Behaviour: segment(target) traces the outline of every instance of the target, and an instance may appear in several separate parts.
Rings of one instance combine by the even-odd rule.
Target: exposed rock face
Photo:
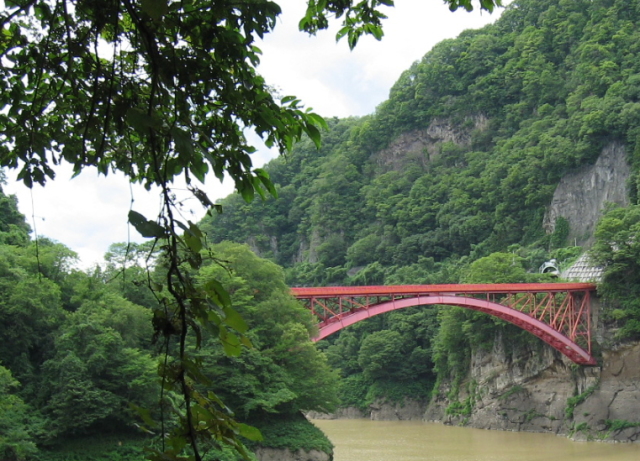
[[[371,404],[368,412],[363,412],[356,408],[351,407],[338,409],[335,413],[325,414],[314,412],[309,412],[306,416],[310,419],[360,419],[365,418],[375,420],[395,421],[400,420],[421,420],[423,418],[427,404],[424,402],[410,399],[406,399],[401,403],[389,403],[385,401],[377,401]]]
[[[546,432],[569,436],[577,440],[603,440],[631,442],[640,440],[640,343],[631,344],[603,354],[604,368],[576,368],[565,358],[549,347],[525,347],[519,350],[506,351],[501,338],[496,338],[492,351],[479,351],[473,354],[468,380],[461,386],[458,398],[460,402],[470,402],[470,414],[452,411],[452,402],[445,397],[449,389],[443,388],[440,396],[432,401],[425,414],[425,420],[442,422],[446,424],[465,425],[478,428],[517,431]]]
[[[327,414],[328,413],[321,413],[313,411],[306,413],[306,417],[309,419],[363,419],[369,417],[369,413],[365,413],[357,408],[353,407],[348,407],[344,408],[339,408],[336,412]]]
[[[316,450],[305,451],[301,449],[294,452],[287,449],[280,449],[261,447],[254,452],[259,461],[333,461],[333,456],[322,451]]]
[[[483,114],[472,117],[468,117],[466,125],[455,124],[448,120],[434,119],[425,130],[418,130],[401,134],[387,147],[373,156],[372,160],[380,171],[401,170],[407,165],[414,163],[425,165],[438,154],[443,143],[450,142],[460,146],[468,146],[471,141],[471,133],[475,130],[484,130],[488,124],[488,120]]]
[[[507,350],[501,337],[497,337],[491,351],[478,351],[472,355],[469,379],[460,389],[459,401],[466,402],[470,398],[472,410],[471,414],[447,414],[446,408],[453,403],[442,397],[433,401],[425,415],[425,419],[440,421],[450,424],[467,424],[473,427],[490,429],[562,433],[564,415],[567,399],[574,395],[576,384],[572,375],[570,363],[552,349],[537,344],[514,350]]]
[[[629,203],[628,197],[627,184],[630,174],[630,169],[626,159],[626,153],[623,144],[613,142],[604,149],[594,165],[585,167],[565,176],[560,182],[554,193],[552,201],[545,216],[543,225],[548,234],[554,232],[557,217],[562,216],[569,222],[570,230],[569,239],[580,245],[590,245],[593,241],[593,235],[597,221],[601,217],[601,213],[607,203],[615,203],[625,206]]]
[[[574,422],[576,428],[583,427],[574,433],[574,439],[585,439],[606,435],[607,439],[618,441],[638,441],[640,437],[640,343],[625,345],[614,351],[604,351],[603,356],[604,366],[601,373],[599,384],[592,394],[582,403],[576,406],[574,412]],[[606,421],[636,423],[637,427],[630,427],[615,429],[612,424],[607,426]]]
[[[422,420],[426,407],[425,403],[413,400],[406,399],[402,404],[393,404],[385,402],[375,402],[370,406],[371,410],[370,419],[375,420],[396,421],[394,420]]]

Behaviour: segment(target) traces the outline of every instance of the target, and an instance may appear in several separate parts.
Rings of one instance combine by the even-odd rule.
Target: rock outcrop
[[[369,418],[370,415],[369,412],[364,412],[357,408],[354,407],[338,408],[334,413],[323,413],[312,411],[305,414],[308,419],[360,419]]]
[[[459,146],[468,146],[471,141],[471,135],[474,130],[482,131],[488,127],[488,119],[482,115],[467,118],[465,125],[456,124],[448,120],[438,119],[433,120],[426,129],[413,131],[401,134],[390,143],[388,147],[373,155],[372,162],[381,173],[392,170],[401,171],[409,164],[416,163],[425,165],[440,153],[442,145],[449,142]]]
[[[560,216],[566,218],[570,226],[569,240],[581,246],[589,246],[593,241],[593,236],[596,224],[607,203],[614,203],[624,206],[628,205],[628,182],[630,175],[630,170],[626,157],[626,151],[622,144],[614,142],[605,147],[594,165],[581,168],[563,177],[556,189],[551,203],[546,212],[543,225],[547,233],[552,233],[555,228],[556,221]]]
[[[515,431],[548,432],[571,437],[578,440],[603,440],[625,442],[636,442],[640,437],[640,343],[629,344],[603,353],[603,367],[577,368],[569,361],[548,346],[534,345],[507,351],[501,338],[496,338],[492,351],[476,351],[472,357],[468,379],[461,385],[457,398],[452,400],[445,397],[451,388],[442,387],[440,395],[431,402],[425,414],[426,420],[478,428]]]
[[[386,401],[376,401],[370,405],[367,411],[362,411],[356,408],[350,407],[338,409],[335,413],[328,414],[313,412],[309,412],[306,416],[310,419],[359,419],[364,418],[374,420],[394,421],[403,420],[422,420],[427,406],[427,402],[410,399],[406,399],[400,403],[393,403]]]

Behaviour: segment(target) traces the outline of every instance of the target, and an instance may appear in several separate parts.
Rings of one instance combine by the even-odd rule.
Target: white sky
[[[259,73],[283,95],[295,95],[316,112],[326,117],[362,116],[373,113],[377,105],[387,99],[389,90],[401,73],[443,39],[455,37],[465,29],[478,28],[496,20],[500,11],[491,14],[477,10],[470,13],[460,10],[452,14],[441,0],[397,0],[396,8],[389,8],[384,26],[385,35],[380,43],[371,37],[363,37],[354,51],[350,51],[345,39],[335,43],[336,25],[312,38],[298,31],[297,24],[303,14],[305,2],[298,0],[279,1],[283,11],[275,30],[259,46],[263,52]],[[158,192],[147,192],[142,187],[130,186],[124,177],[114,175],[99,177],[95,171],[86,171],[71,180],[71,168],[60,167],[57,171],[57,177],[43,188],[35,185],[32,191],[13,180],[16,172],[6,171],[9,180],[4,192],[17,195],[20,209],[40,236],[46,236],[64,244],[80,255],[80,267],[86,268],[100,262],[110,243],[128,241],[144,241],[127,223],[127,214],[133,199],[132,208],[153,220],[160,209]],[[233,188],[229,181],[222,184],[212,177],[204,188],[211,198],[221,198],[231,193]],[[184,213],[193,221],[200,220],[204,211],[192,200],[186,203]],[[263,149],[254,154],[254,166],[260,166],[277,154]]]

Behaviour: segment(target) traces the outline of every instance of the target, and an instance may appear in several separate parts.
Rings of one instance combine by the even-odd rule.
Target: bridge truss
[[[305,303],[318,320],[319,335],[314,340],[319,340],[361,320],[390,311],[418,305],[453,305],[486,313],[502,319],[532,333],[579,365],[597,365],[591,353],[591,308],[590,295],[596,288],[594,284],[580,283],[537,283],[531,284],[413,285],[393,286],[338,287],[292,288],[294,296]]]

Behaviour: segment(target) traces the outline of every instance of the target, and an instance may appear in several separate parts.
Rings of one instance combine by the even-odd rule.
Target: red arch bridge
[[[595,284],[581,283],[535,283],[531,284],[471,284],[339,287],[291,288],[294,296],[305,303],[319,321],[319,335],[313,340],[317,341],[350,325],[370,317],[394,310],[421,305],[453,305],[486,313],[504,320],[532,333],[576,363],[582,365],[597,365],[591,354],[591,305],[590,296],[596,289]]]

